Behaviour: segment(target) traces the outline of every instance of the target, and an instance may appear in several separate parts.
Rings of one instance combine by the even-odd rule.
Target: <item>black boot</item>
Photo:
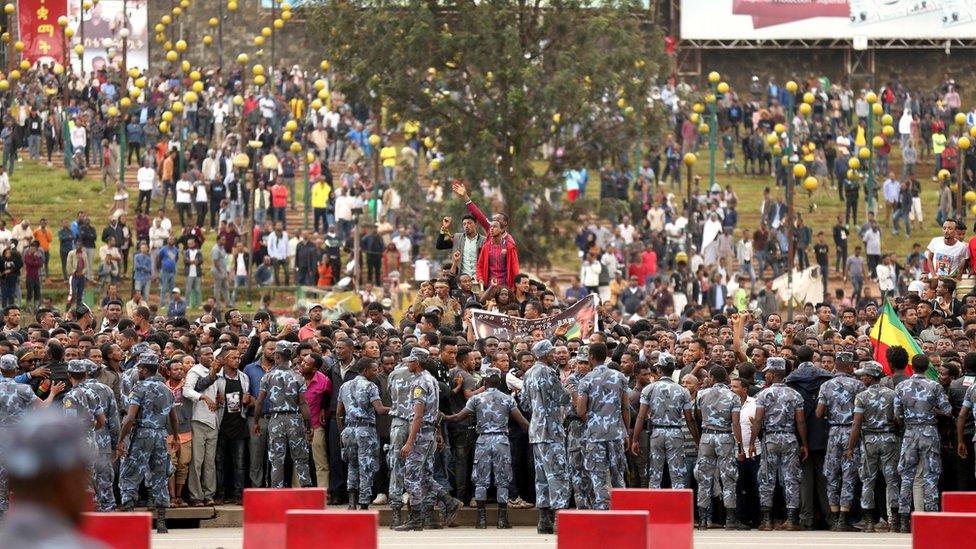
[[[851,532],[856,530],[850,524],[848,520],[848,511],[840,511],[838,515],[837,522],[837,531],[846,532]]]
[[[423,525],[425,529],[435,530],[444,528],[444,524],[441,522],[439,509],[435,507],[425,508],[422,513]]]
[[[773,531],[772,512],[771,508],[764,507],[762,510],[762,518],[761,523],[758,528],[759,531]]]
[[[550,520],[550,513],[551,509],[547,508],[542,508],[538,510],[539,514],[539,521],[537,527],[537,533],[542,534],[553,534],[553,524]]]
[[[362,510],[368,510],[369,506],[370,505],[366,503],[363,503],[359,504],[359,509]]]
[[[487,529],[487,514],[485,505],[485,501],[477,501],[477,519],[475,529]]]
[[[889,533],[899,533],[900,529],[900,517],[897,507],[891,507],[889,514]]]
[[[424,528],[422,513],[420,509],[411,506],[409,509],[408,520],[394,527],[393,530],[398,531],[422,531]]]
[[[828,511],[827,517],[826,519],[829,531],[837,531],[837,519],[838,513],[834,511]]]
[[[168,529],[165,521],[166,517],[166,508],[162,507],[156,507],[156,530],[157,534],[164,534],[168,533]]]
[[[861,531],[867,533],[871,533],[875,532],[874,521],[872,510],[864,509],[864,515],[863,526]]]
[[[901,513],[900,516],[900,526],[899,533],[911,533],[911,519],[909,513]]]
[[[557,510],[550,508],[549,511],[549,518],[548,522],[549,526],[549,534],[557,534],[558,532],[556,521],[556,516]]]
[[[511,529],[512,527],[508,519],[507,507],[507,503],[499,503],[497,521],[497,529]]]
[[[710,510],[706,508],[699,508],[699,530],[706,531],[708,530],[711,522],[710,515]]]
[[[787,512],[787,522],[784,530],[789,531],[800,531],[799,520],[799,510],[797,509],[789,508]]]
[[[358,502],[358,491],[353,490],[349,490],[348,494],[349,496],[348,505],[347,510],[356,510]]]
[[[750,530],[749,526],[740,522],[734,512],[727,512],[726,517],[725,530]]]
[[[449,526],[457,525],[456,524],[457,515],[462,507],[462,501],[451,497],[449,495],[445,494],[441,499],[445,507],[445,512],[444,523]]]
[[[122,506],[121,508],[122,512],[133,512],[134,510],[134,502],[130,500],[130,501],[123,502]]]
[[[398,525],[402,524],[402,507],[396,506],[391,508],[391,521],[390,528],[395,530]]]

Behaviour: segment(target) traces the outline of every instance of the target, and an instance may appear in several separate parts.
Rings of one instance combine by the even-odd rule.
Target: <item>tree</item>
[[[627,158],[651,112],[647,98],[660,61],[662,39],[649,23],[649,14],[638,0],[513,0],[469,1],[378,0],[353,2],[332,2],[309,8],[310,33],[319,38],[342,81],[339,87],[367,103],[375,119],[382,109],[390,120],[418,120],[444,160],[436,175],[449,196],[449,179],[462,178],[476,192],[482,179],[499,186],[523,260],[546,265],[548,248],[566,243],[554,231],[559,214],[545,198],[549,190],[559,199],[563,171],[569,167],[599,166],[607,160],[617,165]]]

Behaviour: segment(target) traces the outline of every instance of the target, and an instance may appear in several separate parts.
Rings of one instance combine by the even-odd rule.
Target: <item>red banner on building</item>
[[[51,58],[59,62],[63,60],[62,43],[62,29],[58,24],[58,17],[67,16],[67,0],[19,0],[17,13],[20,39],[25,45],[22,57],[32,62],[42,58]]]

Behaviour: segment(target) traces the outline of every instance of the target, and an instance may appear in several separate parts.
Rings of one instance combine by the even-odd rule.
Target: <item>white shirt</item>
[[[967,245],[959,240],[950,246],[945,243],[944,237],[939,236],[932,239],[926,249],[928,258],[931,261],[934,272],[929,275],[933,277],[954,276],[965,263],[969,256],[969,250]]]
[[[410,239],[404,235],[401,234],[391,240],[392,244],[393,243],[400,255],[401,263],[408,263],[410,259],[412,248],[412,243]]]
[[[628,225],[620,224],[618,227],[621,237],[627,245],[633,243],[635,233],[636,229],[633,224]]]
[[[273,99],[267,96],[263,96],[259,101],[259,106],[261,113],[262,117],[267,118],[273,118],[275,109],[275,103]]]
[[[152,168],[143,166],[137,171],[138,191],[151,191],[153,188],[156,176],[156,172]]]
[[[275,231],[268,235],[267,242],[268,254],[272,259],[279,260],[283,260],[287,259],[288,253],[288,233],[283,231],[280,236]]]
[[[878,279],[879,289],[882,292],[889,292],[895,290],[895,269],[893,265],[884,265],[883,263],[876,266],[876,271]]]
[[[176,185],[176,203],[191,203],[192,199],[191,193],[192,191],[192,183],[185,179],[179,179]]]
[[[748,395],[745,401],[741,406],[740,411],[740,424],[743,446],[748,446],[752,431],[752,425],[751,421],[755,418],[756,412],[755,398]],[[758,443],[756,445],[756,454],[760,453],[761,449]]]
[[[0,195],[9,195],[10,191],[10,186],[8,173],[4,172],[3,174],[0,174]]]

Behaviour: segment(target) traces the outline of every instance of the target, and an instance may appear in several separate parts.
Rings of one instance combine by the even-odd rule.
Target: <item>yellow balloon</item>
[[[785,86],[788,92],[792,93],[796,93],[798,89],[798,85],[795,81],[791,80],[787,82]]]
[[[861,165],[859,159],[856,157],[851,157],[848,162],[848,167],[853,170],[855,170],[859,169]]]
[[[92,2],[90,0],[86,0],[82,2],[82,8],[85,10],[90,10],[93,6]]]
[[[196,81],[200,80],[202,76],[200,72],[196,70],[192,70],[189,74],[191,81]]]
[[[211,27],[217,27],[219,23],[219,19],[216,17],[211,17],[208,21],[208,25]]]
[[[884,144],[884,140],[883,138],[879,136],[875,136],[872,140],[872,144],[875,148],[879,148],[883,146]]]
[[[798,108],[799,111],[801,115],[807,116],[808,115],[812,112],[812,108],[810,104],[806,103],[801,103]]]
[[[317,111],[318,110],[322,108],[323,104],[321,100],[317,98],[316,98],[311,101],[310,105],[312,109]]]
[[[161,133],[168,133],[170,129],[170,125],[167,121],[163,121],[159,123],[158,127]]]
[[[976,138],[976,126],[970,128],[969,133],[972,138]]]
[[[191,66],[188,60],[183,60],[181,63],[181,67],[182,71],[187,72],[189,71]]]
[[[782,153],[782,148],[777,144],[771,148],[771,155],[779,157]]]
[[[285,125],[285,129],[288,131],[294,132],[298,129],[298,125],[296,121],[294,120],[288,120]]]
[[[168,15],[163,15],[160,20],[163,25],[168,25],[172,23],[172,18]]]
[[[866,147],[862,147],[858,152],[858,157],[862,160],[866,160],[870,158],[871,156],[871,151],[870,149]]]
[[[709,104],[711,104],[715,102],[717,97],[713,94],[710,93],[705,95],[705,102]]]
[[[626,107],[627,103],[626,99],[621,97],[622,98],[619,98],[617,102],[617,106],[622,109]]]
[[[0,36],[0,40],[4,43],[9,43],[11,39],[11,36],[9,32],[3,32]]]
[[[241,95],[237,95],[232,100],[235,106],[240,106],[244,104],[244,99]]]
[[[941,169],[938,173],[938,175],[939,179],[944,180],[948,179],[950,177],[951,173],[946,169]]]
[[[238,7],[238,5],[236,1],[231,1],[227,3],[227,9],[232,12],[233,12],[237,11]]]
[[[289,11],[293,8],[292,7],[289,3],[285,2],[281,4],[281,7],[282,11]]]
[[[730,88],[728,83],[726,82],[720,82],[717,86],[716,88],[718,92],[723,94],[728,93]]]
[[[15,81],[20,79],[21,75],[20,71],[16,69],[10,71],[8,75],[10,79]]]
[[[301,144],[297,142],[292,142],[289,148],[291,152],[296,154],[301,152],[302,148]]]
[[[957,183],[954,182],[949,186],[951,191],[954,193],[956,193],[957,192],[959,188]]]
[[[31,67],[31,62],[25,59],[20,62],[20,68],[25,71],[30,69]]]
[[[76,44],[73,49],[74,52],[79,56],[83,54],[85,50],[85,47],[81,44]]]
[[[971,203],[976,202],[976,192],[975,192],[971,190],[965,193],[964,198],[967,203]]]
[[[784,168],[788,166],[790,162],[788,157],[783,155],[780,159],[780,163]]]
[[[119,102],[120,106],[127,109],[131,106],[132,102],[130,98],[128,97],[122,97]]]
[[[137,88],[133,88],[129,90],[129,95],[134,99],[135,99],[141,96],[141,89]]]
[[[891,125],[893,122],[893,117],[889,114],[884,114],[881,119],[881,123],[884,125]]]
[[[687,166],[692,166],[697,160],[696,154],[688,152],[684,155],[683,159],[683,163]]]
[[[766,139],[767,143],[770,145],[774,145],[778,142],[779,138],[776,134],[770,133],[772,134],[767,134]]]
[[[701,134],[708,134],[710,130],[709,125],[706,123],[701,123],[698,127],[698,132]]]
[[[807,173],[807,169],[805,165],[801,163],[793,165],[793,175],[797,178],[801,178],[805,177]]]
[[[284,25],[284,20],[279,18],[280,19],[276,19],[273,21],[273,25],[275,29],[282,29]]]
[[[166,122],[168,122],[172,121],[174,114],[170,111],[164,111],[161,116],[162,120]]]
[[[198,96],[196,92],[191,90],[192,91],[187,91],[184,95],[184,101],[187,103],[194,103],[198,100]]]
[[[175,45],[176,50],[179,52],[184,52],[186,51],[188,46],[186,41],[184,40],[178,40]]]
[[[281,16],[281,18],[285,21],[289,21],[292,17],[292,13],[289,11],[282,11]]]
[[[263,27],[261,30],[261,35],[265,37],[270,37],[272,33],[272,29],[268,27]]]
[[[264,68],[263,66],[259,64],[255,64],[252,68],[252,75],[256,76],[259,75],[263,75],[264,73]]]
[[[369,136],[368,140],[369,144],[373,146],[374,147],[378,146],[380,144],[381,140],[380,136],[376,134],[373,134]]]
[[[808,191],[812,192],[816,190],[819,183],[816,177],[811,176],[806,178],[803,182],[803,187]]]
[[[64,72],[64,67],[60,63],[56,63],[54,67],[54,73],[59,76],[63,74]]]
[[[178,16],[182,14],[182,8],[178,6],[175,6],[171,11],[174,16]]]
[[[0,81],[0,91],[5,91],[9,90],[10,86],[10,84],[8,80],[4,79]]]
[[[266,80],[264,76],[262,75],[258,75],[253,78],[254,85],[255,84],[261,86],[265,84]]]
[[[966,114],[961,112],[955,115],[954,120],[956,124],[961,126],[965,124],[966,124]]]
[[[965,151],[971,147],[972,143],[969,138],[965,136],[961,136],[958,140],[958,144],[961,149]]]
[[[976,215],[976,204],[974,204],[970,209],[971,212],[975,215]]]
[[[171,106],[171,110],[175,113],[180,113],[183,111],[184,107],[182,102],[178,101],[174,101]]]
[[[878,101],[878,97],[876,93],[872,92],[868,92],[865,96],[865,100],[870,104],[874,104]]]
[[[326,88],[327,84],[324,79],[319,79],[314,82],[314,87],[317,91]]]
[[[783,123],[779,123],[774,126],[774,132],[777,134],[781,134],[785,132],[786,128]]]
[[[263,46],[265,43],[265,38],[262,36],[258,35],[254,37],[253,41],[256,46]]]
[[[165,31],[165,27],[166,26],[161,23],[157,23],[154,27],[154,31],[157,33],[162,33]]]
[[[554,123],[558,124],[561,120],[561,116],[560,113],[557,112],[552,115],[552,119]]]
[[[320,63],[320,70],[324,71],[328,71],[330,66],[330,64],[328,60],[322,60]]]
[[[141,77],[136,79],[134,83],[137,88],[144,88],[146,84],[146,79],[143,77]]]
[[[107,113],[109,117],[115,117],[119,115],[119,109],[115,106],[113,105],[108,108]]]
[[[237,62],[242,65],[246,65],[248,63],[249,59],[248,55],[246,53],[242,53],[237,56]]]
[[[879,103],[875,103],[871,105],[872,113],[875,115],[881,115],[884,111],[883,106]]]
[[[191,5],[190,4],[189,0],[181,0],[180,2],[180,6],[185,9],[189,7]]]
[[[692,123],[696,124],[701,120],[701,116],[697,113],[692,113],[689,118]]]
[[[15,5],[11,3],[9,3],[4,5],[4,12],[9,15],[14,13],[16,9]]]
[[[177,61],[179,56],[177,52],[173,50],[168,50],[165,56],[165,59],[169,62],[175,62]]]
[[[71,39],[75,34],[75,29],[71,27],[64,29],[64,35],[69,39]]]
[[[165,41],[165,43],[163,45],[163,49],[168,50],[172,50],[173,48],[173,43],[170,41]]]
[[[203,82],[199,81],[197,81],[192,83],[191,88],[193,92],[199,93],[203,91],[204,90],[204,86]]]
[[[129,77],[134,79],[139,77],[140,72],[137,68],[133,67],[128,70],[128,73]]]
[[[700,113],[704,112],[704,106],[700,103],[694,103],[692,107],[693,112],[701,114]]]
[[[441,162],[440,160],[435,158],[435,159],[431,160],[429,164],[429,166],[430,170],[435,171],[440,167]]]
[[[208,46],[212,44],[213,42],[213,37],[209,35],[204,35],[202,39],[203,44]]]
[[[709,82],[713,84],[717,84],[721,79],[721,74],[715,71],[713,71],[709,73],[708,78]]]
[[[293,135],[291,131],[286,131],[282,133],[282,140],[286,142],[291,142],[293,139]]]
[[[811,104],[815,101],[815,97],[813,93],[809,92],[804,93],[804,94],[802,99],[804,104]]]
[[[882,132],[885,136],[890,137],[894,135],[894,130],[893,126],[887,125],[882,128]]]

